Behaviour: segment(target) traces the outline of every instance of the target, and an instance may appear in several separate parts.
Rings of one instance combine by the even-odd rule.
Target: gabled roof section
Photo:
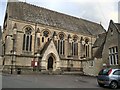
[[[23,2],[8,2],[9,16],[10,17],[14,19],[22,20],[30,22],[42,24],[51,26],[63,29],[70,31],[72,31],[83,34],[92,35],[97,35],[105,32],[105,29],[99,24],[86,20],[82,19],[67,15],[60,13],[50,10],[40,7],[33,5]]]
[[[120,23],[115,23],[115,25],[116,25],[119,32],[120,34]]]
[[[99,34],[98,37],[95,42],[93,46],[93,48],[97,48],[96,47],[98,48],[94,55],[94,57],[98,58],[102,58],[102,54],[104,45],[106,38],[106,33],[102,33],[104,34]]]
[[[110,27],[110,29],[115,28],[118,32],[119,34],[120,32],[120,23],[114,23],[113,19],[112,21],[111,19],[109,25],[108,31]],[[114,27],[111,26],[114,25]]]
[[[51,41],[46,42],[42,49],[38,52],[42,55],[43,55],[47,48],[51,42],[53,40],[49,40]]]
[[[101,46],[104,42],[106,37],[106,33],[101,33],[103,34],[99,34],[98,37],[95,42],[93,46],[94,47],[92,48],[97,47]]]
[[[53,39],[50,39],[49,41],[45,43],[45,44],[41,50],[39,50],[40,55],[43,56],[44,52],[45,52],[52,41],[53,41],[53,42],[55,46],[55,43]],[[57,51],[56,45],[55,48]]]
[[[94,57],[98,58],[102,58],[102,54],[104,46],[104,42],[97,50],[94,56]]]

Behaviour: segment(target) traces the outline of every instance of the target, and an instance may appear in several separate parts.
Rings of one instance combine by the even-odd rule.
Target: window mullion
[[[88,55],[89,58],[89,44],[88,47],[88,51],[87,49]]]
[[[23,50],[25,50],[25,33],[23,36]]]
[[[73,44],[73,51],[75,57],[75,41]]]
[[[28,47],[28,51],[30,51],[30,42],[31,38],[29,34],[29,36]]]
[[[62,47],[63,43],[62,45],[62,39],[61,41],[61,55],[63,55],[63,45]]]
[[[113,66],[115,64],[114,59],[114,57],[112,53],[112,58]]]
[[[64,48],[63,50],[63,39],[62,42],[62,55],[64,55],[63,52]]]
[[[26,47],[27,39],[27,35],[25,35],[25,49],[24,49],[26,52]]]
[[[30,35],[30,51],[32,51],[32,35]]]
[[[74,41],[74,45],[73,43],[74,47],[73,51],[74,49],[74,57],[76,54],[76,43]]]
[[[60,41],[58,39],[58,54],[60,54],[59,51],[60,45]]]
[[[109,54],[109,63],[111,66],[111,56]]]
[[[61,54],[61,41],[60,39],[59,46],[59,54]]]
[[[74,43],[72,41],[72,54],[74,57]]]

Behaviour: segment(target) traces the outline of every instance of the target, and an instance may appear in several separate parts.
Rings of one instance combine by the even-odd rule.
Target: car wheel
[[[98,83],[99,86],[102,87],[104,86],[104,84]]]
[[[118,86],[117,82],[113,81],[112,81],[110,85],[110,86],[112,89],[116,89]]]

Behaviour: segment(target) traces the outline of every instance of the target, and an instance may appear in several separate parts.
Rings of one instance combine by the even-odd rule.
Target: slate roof
[[[98,37],[95,42],[93,46],[94,47],[92,48],[97,47],[101,46],[104,42],[106,37],[106,33],[101,33],[103,34],[99,34]]]
[[[35,23],[38,23],[51,26],[64,29],[69,31],[73,31],[78,33],[90,35],[97,35],[105,32],[104,27],[103,29],[102,25],[86,20],[79,18],[74,17],[69,15],[64,14],[50,10],[40,7],[33,5],[23,2],[8,2],[9,16],[10,17],[15,19],[27,21]]]
[[[39,52],[41,55],[42,56],[51,42],[52,40],[51,38],[50,41],[46,42],[42,49],[40,50],[39,51]]]
[[[94,57],[98,58],[102,58],[102,53],[104,46],[104,45],[106,38],[106,33],[102,33],[104,34],[99,34],[98,37],[95,42],[93,46],[93,48],[94,48],[98,47],[97,51],[95,53]]]
[[[113,23],[117,26],[119,33],[120,31],[120,23]]]

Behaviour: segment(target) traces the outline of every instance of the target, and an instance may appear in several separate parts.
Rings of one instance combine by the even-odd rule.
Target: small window
[[[64,34],[60,34],[59,36],[60,40],[63,40],[64,38]]]
[[[93,67],[94,65],[94,61],[90,61],[89,64],[90,67]]]
[[[43,36],[48,37],[49,36],[49,32],[48,31],[44,31],[43,34]]]
[[[83,41],[84,40],[82,36],[80,40],[81,41]]]
[[[42,42],[44,42],[44,37],[42,37]]]
[[[73,36],[73,41],[76,42],[78,38],[78,36],[76,35]]]
[[[85,38],[85,42],[87,45],[89,41],[88,37],[86,40]]]
[[[109,61],[110,65],[118,65],[118,49],[116,45],[115,47],[113,47],[109,48]]]
[[[118,70],[114,72],[113,75],[120,75],[120,70]]]
[[[49,42],[49,37],[48,40]]]
[[[113,34],[113,29],[111,29],[111,37]]]
[[[111,69],[102,69],[99,73],[98,75],[108,75],[108,74]]]

